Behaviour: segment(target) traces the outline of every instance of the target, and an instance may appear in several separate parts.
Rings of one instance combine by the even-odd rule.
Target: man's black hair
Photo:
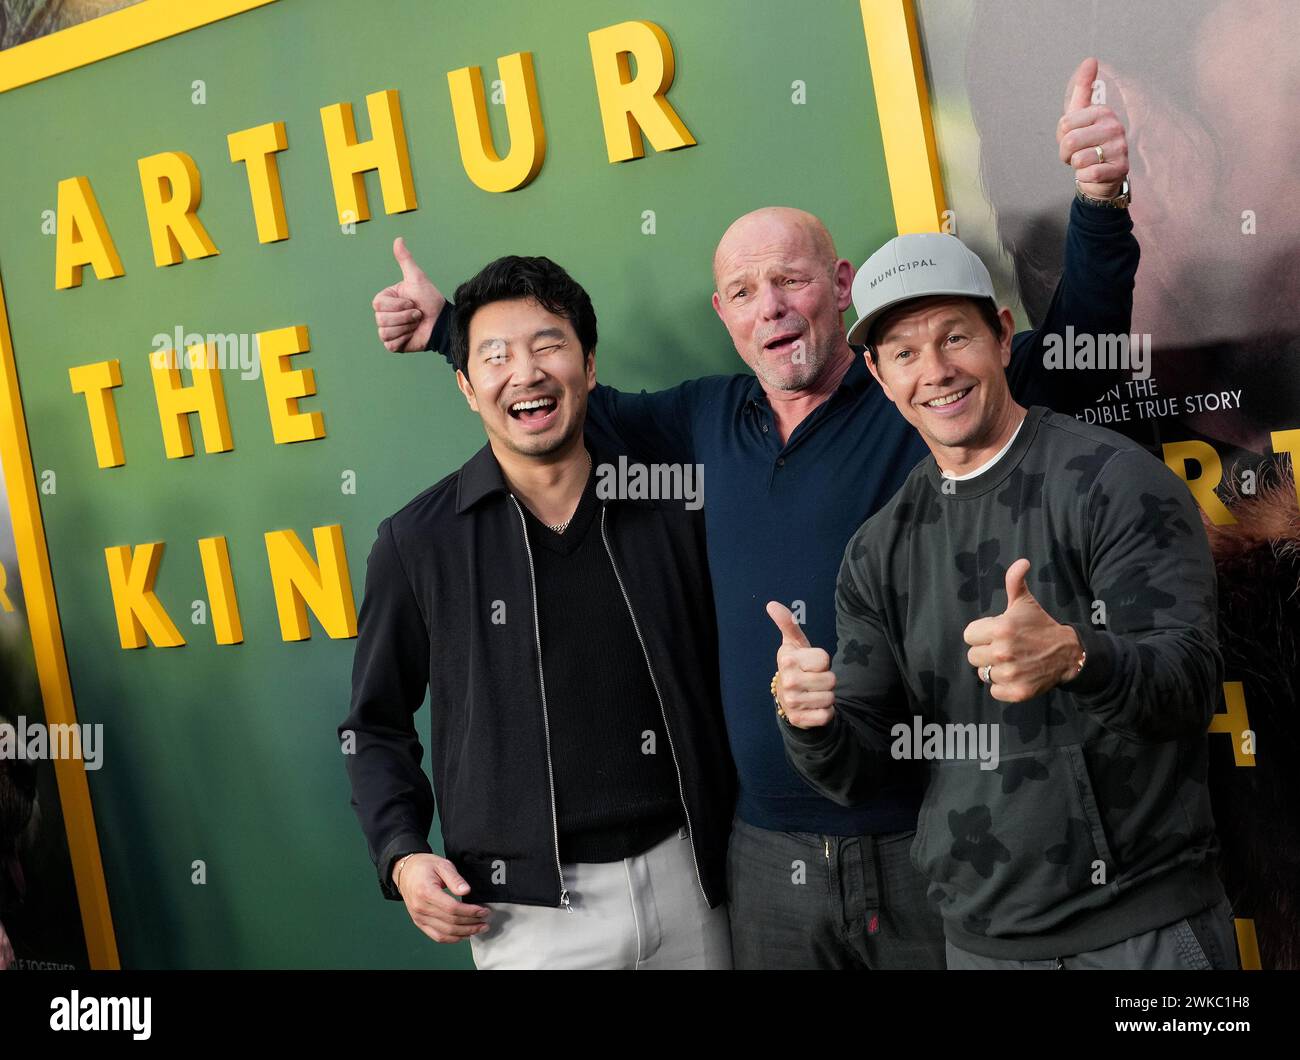
[[[866,337],[866,347],[873,364],[879,364],[876,346],[886,327],[903,312],[911,308],[913,304],[910,300],[888,309],[874,320],[868,329]],[[1002,324],[999,314],[999,307],[993,298],[968,298],[976,306],[983,320],[995,337],[1000,340],[1002,335]]]
[[[531,298],[548,311],[569,321],[574,328],[585,356],[595,348],[597,341],[597,320],[589,295],[564,269],[547,257],[527,257],[510,255],[493,260],[476,275],[459,286],[454,295],[455,313],[452,327],[451,355],[454,366],[463,373],[467,371],[470,321],[477,310],[488,304],[507,300]]]

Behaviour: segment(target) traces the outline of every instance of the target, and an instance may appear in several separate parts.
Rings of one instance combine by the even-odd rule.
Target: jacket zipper
[[[536,652],[543,713],[548,779],[551,803],[551,813],[556,867],[560,885],[560,905],[573,913],[568,891],[565,886],[559,852],[558,829],[548,716],[542,660],[534,569],[531,549],[527,534],[527,524],[517,499],[511,494],[511,499],[515,506],[520,520],[529,567]]]
[[[685,816],[691,847],[692,857],[698,884],[707,905],[710,898],[704,888],[699,868],[695,845],[695,836],[684,794],[684,788],[670,728],[662,697],[637,620],[613,555],[606,531],[606,506],[602,504],[601,513],[601,536],[634,627],[660,708],[677,778],[679,796]]]

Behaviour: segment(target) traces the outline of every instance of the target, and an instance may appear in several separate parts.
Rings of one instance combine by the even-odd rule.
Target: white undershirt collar
[[[991,459],[976,469],[961,475],[957,475],[941,468],[942,477],[956,481],[965,481],[980,475],[992,468],[1009,450],[1024,423],[1024,416],[1008,441]]]

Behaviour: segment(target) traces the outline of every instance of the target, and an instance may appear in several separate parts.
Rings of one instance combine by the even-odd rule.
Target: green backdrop
[[[105,725],[104,768],[88,774],[123,967],[468,967],[469,948],[434,945],[411,924],[402,904],[382,900],[354,814],[335,730],[347,711],[354,640],[331,641],[313,617],[310,641],[281,641],[262,533],[291,527],[311,550],[312,526],[341,523],[358,607],[377,522],[467,459],[484,441],[440,357],[388,354],[376,340],[369,300],[398,277],[390,246],[399,233],[445,291],[501,253],[548,254],[588,287],[600,317],[599,378],[624,388],[663,387],[689,376],[744,369],[709,305],[711,249],[729,220],[762,204],[791,204],[819,213],[855,264],[894,232],[858,0],[825,0],[797,10],[778,0],[567,0],[557,4],[279,0],[269,6],[0,95],[0,128],[9,147],[0,175],[0,260],[36,472],[54,471],[57,492],[40,496],[79,721]],[[224,375],[235,451],[206,455],[195,423],[196,456],[167,461],[146,362],[155,333],[251,333],[296,324],[309,326],[312,349],[290,365],[315,369],[318,393],[301,407],[324,411],[326,439],[273,446],[261,380]],[[472,185],[460,166],[445,73],[477,63],[491,82],[499,55],[533,51],[549,149],[540,176],[518,193],[490,195]],[[699,145],[613,166],[607,161],[586,33],[630,18],[657,21],[674,43],[678,74],[669,96]],[[387,88],[399,90],[420,209],[386,216],[375,173],[366,178],[373,219],[346,236],[337,224],[318,110],[326,104],[352,101],[361,138],[369,137],[364,95]],[[221,255],[161,269],[153,265],[135,160],[167,149],[189,152],[203,175],[202,219]],[[54,237],[41,232],[61,178],[89,176],[127,271],[123,278],[54,291]],[[157,540],[167,543],[155,589],[188,642],[182,649],[120,649],[102,549]],[[291,239],[274,245],[257,243],[244,167],[228,161],[226,134],[275,119],[286,121],[289,149],[278,156]],[[116,393],[127,465],[97,468],[83,398],[70,392],[69,366],[119,357],[125,383]],[[227,537],[246,641],[217,647],[212,626],[191,625],[191,602],[206,597],[196,539]],[[343,471],[356,471],[356,496],[341,493]],[[193,860],[207,863],[206,885],[191,883]],[[504,150],[503,107],[489,105]],[[656,234],[642,234],[644,210],[655,211]],[[206,103],[192,103],[194,79],[205,81]],[[806,103],[793,103],[793,81],[806,83]]]

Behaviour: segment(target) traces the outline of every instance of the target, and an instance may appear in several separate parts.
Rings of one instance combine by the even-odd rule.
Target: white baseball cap
[[[996,299],[989,272],[979,257],[955,236],[944,233],[919,233],[895,237],[871,255],[856,273],[852,286],[852,299],[860,319],[848,331],[848,343],[865,346],[869,326],[884,311],[905,301],[935,295],[949,295]]]

